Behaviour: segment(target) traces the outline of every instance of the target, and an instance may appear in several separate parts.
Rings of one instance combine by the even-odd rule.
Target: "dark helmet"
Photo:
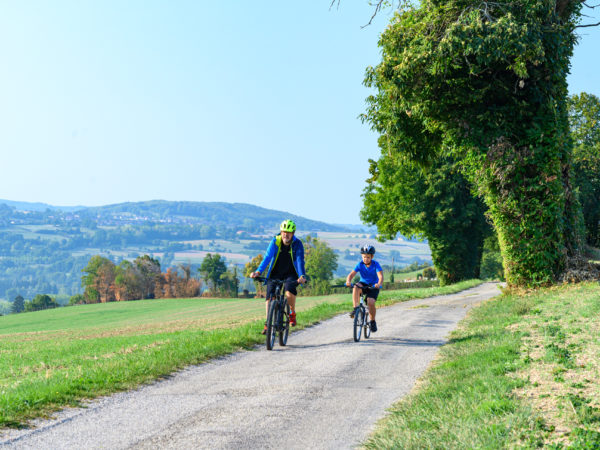
[[[368,254],[373,255],[375,254],[375,250],[374,246],[366,244],[361,247],[360,252],[362,254]]]

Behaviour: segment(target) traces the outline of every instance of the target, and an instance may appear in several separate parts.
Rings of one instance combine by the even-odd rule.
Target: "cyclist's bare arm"
[[[353,279],[357,273],[356,271],[352,270],[348,276],[346,282],[346,286],[350,286]]]
[[[378,279],[378,283],[373,286],[373,287],[378,289],[382,287],[383,283],[383,273],[384,272],[380,271],[378,272],[377,273]]]

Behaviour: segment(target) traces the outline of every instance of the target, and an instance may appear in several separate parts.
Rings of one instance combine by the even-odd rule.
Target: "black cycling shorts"
[[[361,288],[367,299],[372,298],[376,301],[380,290],[378,288],[368,287],[365,283],[359,282],[355,284],[355,286]]]
[[[289,277],[284,280],[283,292],[289,291],[292,295],[297,295],[297,290],[298,282],[296,277]],[[275,299],[276,285],[272,280],[268,280],[267,283],[266,297],[265,298],[266,300]]]

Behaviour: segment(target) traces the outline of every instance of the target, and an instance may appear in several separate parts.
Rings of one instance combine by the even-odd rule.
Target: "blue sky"
[[[368,171],[367,160],[378,156],[376,136],[357,119],[369,91],[362,86],[365,66],[378,63],[377,38],[391,15],[380,13],[371,26],[361,29],[373,12],[366,1],[342,1],[339,8],[329,9],[329,0],[298,2],[233,0],[228,2],[143,0],[3,1],[0,17],[0,52],[3,69],[0,73],[0,145],[3,157],[0,198],[64,205],[97,205],[150,199],[243,202],[286,211],[313,219],[339,223],[359,223],[360,197]],[[571,93],[586,91],[600,96],[598,52],[600,29],[583,27],[569,80]]]

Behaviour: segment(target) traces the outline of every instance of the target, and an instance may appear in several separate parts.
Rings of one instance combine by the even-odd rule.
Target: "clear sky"
[[[356,117],[363,112],[368,91],[362,84],[365,67],[379,62],[378,36],[389,20],[390,13],[380,14],[369,27],[361,29],[373,12],[366,0],[343,0],[339,8],[329,9],[330,0],[288,1],[120,0],[27,1],[0,0],[0,148],[2,152],[0,198],[64,205],[95,205],[156,199],[202,201],[246,202],[332,223],[359,223],[360,197],[368,171],[367,159],[379,156],[375,135]],[[586,91],[600,96],[599,28],[583,28],[569,81],[572,93]]]

